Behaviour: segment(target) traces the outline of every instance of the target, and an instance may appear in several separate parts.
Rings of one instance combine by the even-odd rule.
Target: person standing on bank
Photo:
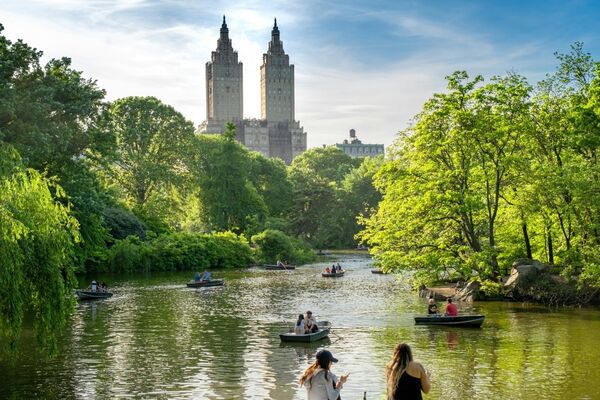
[[[408,344],[402,343],[396,347],[392,358],[387,366],[387,400],[422,400],[422,392],[426,394],[430,391],[430,375],[420,363],[413,360],[412,352]]]
[[[299,381],[300,385],[304,386],[307,391],[307,400],[337,400],[340,396],[340,392],[349,375],[347,374],[340,376],[338,381],[338,377],[330,371],[332,364],[339,361],[327,350],[321,350],[317,352],[315,361],[305,370]]]

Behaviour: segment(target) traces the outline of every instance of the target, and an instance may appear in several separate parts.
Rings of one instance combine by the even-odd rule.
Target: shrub
[[[480,292],[487,298],[499,298],[504,297],[504,289],[501,283],[496,282],[488,280],[483,280],[481,283]]]
[[[116,239],[121,240],[131,235],[135,235],[143,240],[146,238],[146,227],[142,221],[132,213],[124,209],[110,207],[105,209],[103,213],[104,221],[104,225],[115,240]]]
[[[111,272],[128,272],[146,270],[150,270],[150,261],[149,256],[151,252],[151,248],[147,243],[143,242],[136,236],[129,236],[125,239],[116,241],[112,247],[107,250],[105,268],[98,267],[99,270],[107,270]]]
[[[246,267],[253,262],[252,251],[246,239],[229,232],[210,234],[199,234],[179,232],[162,235],[149,242],[144,242],[135,236],[130,236],[125,239],[117,241],[108,251],[105,269],[114,272],[124,272],[145,270],[162,271],[189,270],[198,270],[214,268]]]
[[[286,260],[293,263],[305,263],[314,260],[315,256],[311,248],[304,242],[299,239],[290,237],[278,230],[272,229],[268,229],[250,238],[253,244],[257,247],[257,261],[261,263],[272,263],[278,260]]]

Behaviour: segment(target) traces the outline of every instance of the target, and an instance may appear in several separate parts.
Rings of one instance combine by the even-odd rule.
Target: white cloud
[[[337,7],[333,3],[321,9],[322,14],[315,13],[315,4],[280,0],[233,2],[206,1],[195,3],[179,0],[162,3],[155,0],[39,0],[23,3],[9,0],[3,14],[7,37],[11,39],[22,38],[30,45],[44,51],[47,58],[67,56],[72,58],[74,67],[97,80],[100,87],[106,89],[110,100],[127,96],[155,96],[174,107],[198,125],[205,117],[205,64],[216,47],[222,14],[226,15],[233,45],[244,65],[244,115],[250,118],[260,117],[260,65],[269,40],[273,17],[277,17],[285,47],[296,67],[296,117],[307,130],[309,147],[339,142],[345,138],[350,128],[356,129],[358,137],[365,142],[391,144],[397,132],[404,128],[430,95],[445,88],[444,76],[456,69],[467,69],[472,75],[502,73],[516,65],[526,69],[523,73],[535,71],[535,62],[530,55],[539,54],[540,48],[536,43],[522,43],[503,47],[486,39],[484,35],[473,37],[468,31],[412,16],[391,15],[366,9]],[[431,45],[396,57],[397,62],[365,59],[365,44],[353,47],[353,43],[333,43],[323,38],[318,44],[306,42],[303,32],[308,23],[318,24],[320,16],[338,17],[345,12],[352,21],[364,18],[391,25],[399,41],[418,36],[431,40]],[[380,45],[377,37],[373,37],[372,46]]]

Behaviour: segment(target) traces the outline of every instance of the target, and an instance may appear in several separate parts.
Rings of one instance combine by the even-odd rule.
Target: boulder
[[[513,267],[511,271],[511,275],[508,278],[504,284],[504,287],[508,289],[512,289],[518,285],[523,280],[525,276],[537,275],[539,271],[534,265],[517,265],[516,267],[513,262]]]
[[[528,258],[519,258],[512,263],[512,268],[513,270],[521,266],[534,266],[540,272],[549,272],[550,270],[550,266],[546,264],[544,264],[537,260],[533,260]]]
[[[523,259],[519,259],[513,262],[510,276],[503,281],[503,285],[505,289],[510,292],[516,287],[520,285],[525,277],[534,278],[542,274],[546,274],[550,272],[550,265],[544,264],[537,260]]]
[[[455,299],[460,301],[469,302],[475,301],[481,298],[480,292],[481,284],[479,281],[471,281],[465,285],[459,290],[457,292],[453,297]]]
[[[433,297],[436,302],[439,301],[444,301],[450,296],[440,293],[440,289],[436,290],[427,288],[421,288],[419,292],[419,296],[422,298],[427,298]]]
[[[519,258],[512,263],[512,268],[515,268],[521,265],[533,265],[533,262],[534,260],[527,258]]]
[[[544,264],[537,260],[533,260],[532,264],[537,270],[537,271],[542,273],[546,272],[550,272],[550,266],[546,264]]]

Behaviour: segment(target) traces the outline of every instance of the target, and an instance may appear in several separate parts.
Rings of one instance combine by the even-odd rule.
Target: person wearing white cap
[[[94,279],[91,284],[91,290],[92,292],[96,292],[97,290],[97,283]]]
[[[305,387],[307,391],[307,400],[337,400],[340,396],[340,392],[344,384],[347,380],[349,374],[342,375],[339,379],[330,370],[332,364],[338,361],[329,350],[321,350],[317,352],[315,361],[306,369],[300,379],[299,383]]]

